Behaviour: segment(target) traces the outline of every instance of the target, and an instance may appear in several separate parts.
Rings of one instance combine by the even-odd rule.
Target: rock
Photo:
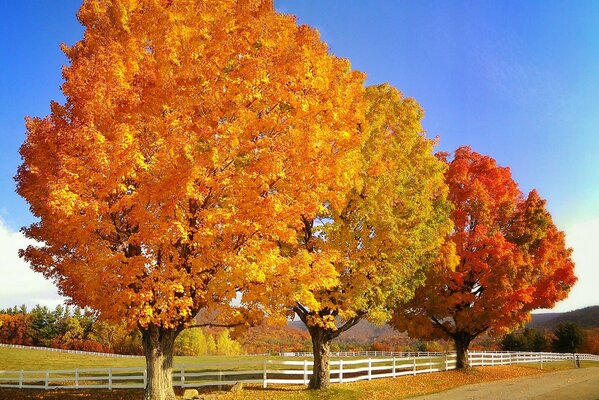
[[[242,390],[243,388],[243,383],[239,382],[237,382],[228,390],[231,392],[238,392]]]
[[[198,390],[194,389],[186,389],[183,394],[183,399],[186,400],[191,400],[199,397],[199,393]]]

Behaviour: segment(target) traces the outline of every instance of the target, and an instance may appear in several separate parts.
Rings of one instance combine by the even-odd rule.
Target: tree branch
[[[430,317],[430,318],[434,324],[435,324],[444,332],[451,337],[455,336],[454,335],[454,333],[452,332],[443,324],[435,317]]]
[[[336,331],[331,334],[332,338],[336,338],[337,337],[342,333],[348,330],[352,327],[356,325],[367,313],[366,312],[362,312],[347,321],[340,327],[338,327]]]
[[[307,309],[302,305],[300,303],[296,303],[296,306],[292,307],[292,310],[299,316],[303,323],[307,326],[307,317],[309,313]]]

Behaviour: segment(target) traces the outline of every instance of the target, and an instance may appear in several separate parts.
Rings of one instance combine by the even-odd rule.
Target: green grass
[[[6,371],[13,370],[66,370],[99,368],[140,367],[145,366],[145,358],[141,357],[131,358],[126,358],[88,355],[40,350],[19,349],[0,347],[0,370]],[[185,356],[183,357],[175,357],[174,363],[177,365],[183,364],[188,365],[203,363],[236,362],[240,364],[255,363],[260,365],[266,357],[258,356],[207,356],[197,357]]]
[[[563,361],[543,362],[543,366],[542,369],[548,371],[558,371],[570,369],[574,368],[574,362],[569,360]],[[599,366],[599,363],[591,361],[580,361],[580,368],[594,367]],[[539,369],[542,367],[538,361],[534,363],[529,363],[515,364],[522,366]]]
[[[125,358],[79,354],[41,350],[20,349],[0,347],[0,370],[64,370],[102,368],[143,367],[145,363],[145,357]],[[271,356],[175,356],[174,365],[189,365],[205,363],[215,364],[226,363],[226,369],[232,370],[250,366],[261,368],[265,359],[274,360],[290,360],[290,358]],[[302,368],[298,366],[293,367],[274,364],[267,368],[272,369],[279,369]],[[311,360],[311,357],[293,357],[293,361]],[[354,357],[360,359],[366,359],[366,357]],[[346,356],[345,360],[352,359]]]
[[[19,349],[0,347],[0,371],[33,370],[57,370],[62,369],[67,370],[99,368],[142,367],[146,364],[144,357],[128,358],[98,356],[39,350]],[[283,360],[283,357],[261,356],[177,356],[174,361],[175,365],[190,365],[204,363],[216,364],[221,363],[228,364],[225,369],[239,369],[248,367],[261,368],[264,359],[277,360]],[[559,370],[572,368],[574,362],[568,361],[561,361],[557,362],[543,362],[543,369],[550,370]],[[274,364],[267,367],[271,369],[296,368],[300,367],[287,367]],[[539,368],[541,363],[517,364],[518,365]],[[582,361],[581,367],[597,365],[597,363]],[[299,361],[305,359],[297,357],[292,360]],[[440,361],[440,359],[433,357],[432,361]]]
[[[36,370],[59,369],[94,368],[123,367],[144,366],[144,358],[119,358],[74,354],[41,350],[18,349],[1,347],[0,350],[0,370]]]

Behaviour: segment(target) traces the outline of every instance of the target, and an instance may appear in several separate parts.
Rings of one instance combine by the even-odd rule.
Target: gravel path
[[[412,398],[412,400],[508,400],[599,400],[599,367],[586,368],[552,372],[514,379],[485,383],[463,386],[440,393]]]

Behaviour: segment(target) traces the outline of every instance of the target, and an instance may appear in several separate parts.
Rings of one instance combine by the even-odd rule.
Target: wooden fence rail
[[[173,384],[177,387],[192,387],[215,386],[221,388],[238,382],[261,385],[266,388],[270,385],[283,384],[307,385],[312,374],[313,360],[283,359],[269,359],[263,360],[249,359],[243,361],[178,365],[173,370]],[[0,387],[47,389],[123,389],[146,388],[147,378],[145,367],[28,371],[0,371]],[[330,365],[330,379],[332,383],[342,383],[419,374],[455,369],[455,353],[432,353],[425,356],[345,359],[331,360]],[[583,354],[530,353],[488,352],[469,352],[469,361],[472,366],[486,366],[530,363],[538,363],[542,367],[544,363],[560,361],[590,361],[599,362],[599,356]]]

